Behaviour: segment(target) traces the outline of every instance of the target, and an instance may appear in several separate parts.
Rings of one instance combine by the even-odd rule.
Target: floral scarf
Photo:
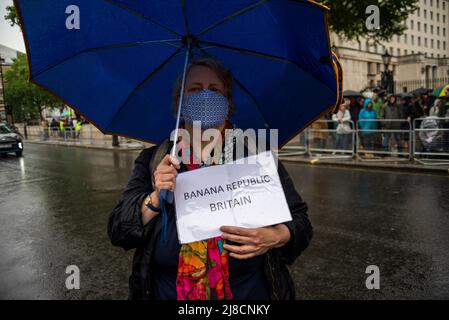
[[[230,286],[229,279],[229,259],[228,252],[222,248],[224,240],[220,237],[184,244],[183,244],[180,251],[178,263],[178,270],[176,282],[177,300],[231,300],[233,297]],[[200,168],[201,166],[190,161],[191,164],[187,165],[188,170],[194,170]],[[193,160],[193,155],[190,155],[190,159]]]

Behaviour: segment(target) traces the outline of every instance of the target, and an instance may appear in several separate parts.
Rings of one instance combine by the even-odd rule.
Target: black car
[[[23,144],[22,139],[19,134],[14,132],[5,124],[0,123],[0,153],[1,155],[9,153],[15,153],[18,157],[22,156],[23,152]]]

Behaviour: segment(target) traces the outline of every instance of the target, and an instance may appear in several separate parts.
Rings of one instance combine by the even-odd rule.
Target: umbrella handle
[[[160,198],[161,198],[168,203],[172,204],[174,199],[174,193],[171,191],[167,189],[164,189],[160,190]]]

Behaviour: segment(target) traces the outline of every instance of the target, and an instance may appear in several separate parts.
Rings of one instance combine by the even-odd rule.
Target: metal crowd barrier
[[[366,119],[357,121],[357,141],[356,148],[358,158],[363,161],[396,161],[411,160],[412,156],[412,133],[411,122],[407,120],[395,119]]]
[[[308,152],[309,156],[319,158],[343,159],[348,158],[352,159],[355,154],[355,150],[354,146],[356,129],[352,120],[344,122],[349,125],[349,130],[345,131],[338,131],[338,122],[333,120],[316,120],[308,129]]]
[[[51,127],[43,128],[39,126],[28,126],[27,131],[28,139],[54,141],[63,141],[73,143],[78,143],[109,146],[112,142],[112,135],[105,135],[91,125],[83,125],[79,131],[77,131],[72,127],[64,127],[64,130],[60,130],[59,126],[57,127]],[[130,139],[123,137],[119,137],[119,143],[128,143]]]
[[[294,156],[307,155],[308,153],[307,140],[308,130],[306,129],[303,131],[297,136],[293,139],[285,146],[280,150],[279,151],[279,155],[282,156]]]
[[[428,117],[424,118],[419,118],[414,120],[413,141],[413,152],[415,161],[425,165],[445,165],[449,164],[449,117]]]

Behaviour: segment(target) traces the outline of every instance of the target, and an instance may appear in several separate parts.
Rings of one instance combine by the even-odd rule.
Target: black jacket
[[[120,200],[110,214],[108,225],[108,235],[113,245],[122,247],[126,250],[136,249],[133,260],[132,273],[129,279],[129,299],[147,300],[154,298],[151,293],[151,286],[152,276],[150,271],[153,249],[161,229],[161,215],[157,216],[144,226],[141,219],[141,205],[147,195],[153,191],[149,166],[152,155],[157,147],[152,147],[142,151],[135,161],[135,166],[132,174]],[[307,214],[307,206],[295,189],[292,180],[279,160],[278,172],[293,219],[292,221],[285,223],[290,230],[291,240],[286,246],[278,249],[273,249],[265,254],[265,273],[271,286],[271,298],[276,300],[295,299],[294,285],[286,265],[292,264],[295,260],[307,247],[312,237],[312,227]],[[168,210],[172,210],[171,206]]]

